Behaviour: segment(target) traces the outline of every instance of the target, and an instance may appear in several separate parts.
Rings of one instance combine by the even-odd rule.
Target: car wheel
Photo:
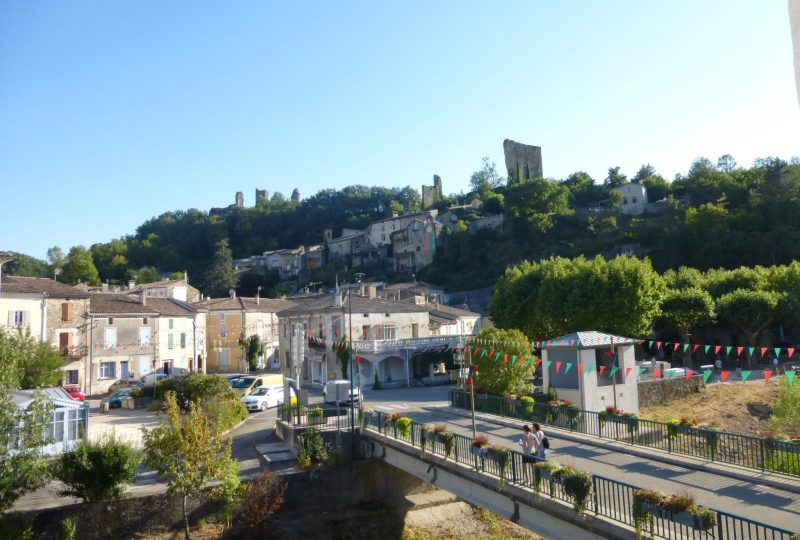
[[[262,401],[260,408],[262,412],[267,410],[268,409],[268,405],[266,401],[264,401],[263,403]]]

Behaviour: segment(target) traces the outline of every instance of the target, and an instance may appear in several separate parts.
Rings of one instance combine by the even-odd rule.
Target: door
[[[163,373],[164,375],[169,376],[171,372],[171,361],[165,361],[162,363]]]
[[[120,379],[125,380],[129,379],[129,374],[128,361],[124,361],[120,362]]]

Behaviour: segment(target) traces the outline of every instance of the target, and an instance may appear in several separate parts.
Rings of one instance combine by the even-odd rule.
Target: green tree
[[[63,358],[46,343],[38,342],[27,327],[24,331],[20,329],[8,330],[0,327],[0,386],[9,389],[31,389],[57,386],[64,376],[63,367]]]
[[[470,185],[473,191],[480,195],[493,190],[501,186],[506,181],[498,174],[496,164],[491,161],[489,157],[482,157],[482,166],[480,170],[473,172],[470,179]]]
[[[76,246],[71,248],[64,262],[63,274],[63,278],[66,283],[75,284],[80,281],[92,285],[99,285],[100,281],[99,274],[93,262],[92,256],[89,250],[82,246]]]
[[[345,379],[349,379],[349,373],[348,369],[350,356],[349,346],[350,346],[349,340],[347,335],[343,335],[342,341],[346,344],[346,346],[337,348],[335,353],[336,357],[340,364],[342,374]]]
[[[211,266],[209,269],[205,279],[205,287],[206,291],[209,296],[226,296],[229,290],[234,288],[236,284],[235,274],[232,265],[232,253],[229,247],[229,242],[226,237],[217,243],[216,249]]]
[[[661,313],[656,324],[663,329],[671,330],[681,337],[698,327],[709,325],[714,321],[715,313],[715,308],[713,300],[707,291],[697,288],[671,289],[666,295],[661,305]]]
[[[51,409],[41,397],[36,397],[32,403],[25,409],[18,408],[6,388],[0,387],[0,512],[6,512],[20,496],[44,485],[49,477],[48,465],[41,455],[41,448],[50,440],[45,434],[50,421]]]
[[[620,172],[620,166],[610,167],[606,178],[604,181],[604,185],[608,188],[614,188],[625,184],[629,181],[626,176]]]
[[[57,245],[52,247],[47,250],[47,261],[51,268],[62,268],[65,262],[65,258],[62,249]]]
[[[771,291],[738,289],[720,297],[717,301],[718,318],[720,323],[736,330],[742,334],[749,346],[755,346],[758,338],[768,327],[776,317],[778,304],[781,300],[781,295]]]
[[[495,327],[478,332],[477,338],[493,340],[495,344],[487,346],[494,350],[495,356],[485,355],[477,358],[473,355],[464,360],[478,366],[478,375],[474,385],[492,394],[502,395],[530,389],[527,380],[535,373],[535,361],[528,361],[532,356],[532,351],[526,337],[519,329],[503,329]],[[496,359],[498,352],[501,356]]]
[[[159,275],[157,271],[154,267],[142,267],[137,271],[136,276],[136,280],[138,284],[145,284],[154,282],[159,281]]]
[[[261,355],[263,355],[265,348],[263,343],[258,335],[253,335],[245,339],[244,345],[249,366],[251,370],[258,369],[258,360]]]
[[[800,439],[800,384],[790,384],[787,378],[783,377],[780,383],[780,389],[778,397],[772,408],[772,417],[770,420],[770,425],[776,432]]]
[[[190,534],[187,505],[188,497],[202,490],[211,481],[216,479],[224,480],[224,476],[231,468],[231,438],[224,437],[196,405],[190,403],[189,412],[182,416],[173,392],[168,392],[165,399],[165,422],[155,428],[144,431],[144,463],[153,469],[167,481],[168,493],[179,495],[182,499],[185,539],[190,540]]]
[[[131,445],[119,439],[113,433],[101,436],[100,440],[92,441],[85,439],[78,442],[74,449],[60,456],[53,466],[53,476],[67,486],[58,493],[63,496],[80,498],[87,502],[103,501],[124,498],[126,487],[134,482],[136,469],[140,461],[140,455]]]

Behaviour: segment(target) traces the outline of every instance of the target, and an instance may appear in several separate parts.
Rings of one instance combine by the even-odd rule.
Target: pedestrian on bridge
[[[532,477],[531,473],[532,465],[535,461],[538,442],[529,425],[525,424],[523,427],[523,435],[519,442],[523,452],[523,479],[526,484],[532,484]]]
[[[546,436],[538,423],[533,423],[533,429],[534,437],[536,440],[535,446],[537,455],[541,460],[547,460],[547,450],[549,447],[549,442]]]

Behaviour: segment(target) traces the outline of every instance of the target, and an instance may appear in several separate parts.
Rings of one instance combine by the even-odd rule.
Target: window
[[[362,340],[367,340],[369,337],[369,329],[370,329],[369,325],[363,325],[362,328]]]
[[[368,313],[364,313],[363,316],[364,318],[368,318],[369,316],[369,314]]]
[[[174,321],[173,319],[169,319],[168,322],[168,327],[169,329],[173,329],[174,327]]]
[[[146,317],[142,319],[142,324],[144,325],[148,325],[149,320],[148,319],[147,317]]]
[[[226,348],[224,349],[218,349],[217,355],[218,361],[218,368],[228,368],[230,365],[230,350]]]
[[[220,323],[219,328],[219,337],[227,337],[228,333],[227,324],[225,323]]]
[[[115,348],[117,343],[117,332],[116,328],[106,328],[104,331],[104,346],[106,349]]]
[[[169,349],[172,349],[174,346],[174,337],[172,333],[169,333],[167,342],[168,341],[167,345]]]
[[[637,203],[637,197],[633,196],[635,197],[632,197],[632,203],[635,204]]]
[[[108,325],[113,325],[114,323],[114,318],[110,317],[108,319]]]
[[[415,337],[413,338],[419,337],[419,324],[417,323],[413,323],[412,326],[412,337]]]
[[[186,337],[186,333],[181,333],[180,336],[180,344],[181,348],[186,348],[187,341]]]
[[[70,353],[72,346],[72,334],[68,332],[63,332],[59,334],[59,348],[63,355],[66,356]]]
[[[628,203],[628,199],[629,198],[625,197],[623,199],[623,204],[627,205]]]
[[[66,380],[67,384],[74,385],[79,383],[79,370],[67,370],[66,373]]]
[[[150,345],[151,333],[151,329],[148,327],[144,328],[139,328],[139,343],[140,347],[149,347]]]
[[[128,361],[123,361],[121,362],[120,363],[120,378],[123,379],[127,379],[129,378]]]
[[[376,335],[375,338],[380,340],[387,339],[396,339],[396,327],[393,325],[375,325],[375,331]]]
[[[28,325],[28,311],[9,311],[8,324],[9,327],[20,327]]]
[[[72,304],[66,302],[62,304],[62,321],[71,321],[73,317],[73,308]]]
[[[226,321],[225,320],[225,315],[222,313],[221,312],[218,316],[218,320],[222,322]]]
[[[99,379],[110,379],[115,378],[116,370],[116,366],[115,362],[101,362],[99,370]]]

